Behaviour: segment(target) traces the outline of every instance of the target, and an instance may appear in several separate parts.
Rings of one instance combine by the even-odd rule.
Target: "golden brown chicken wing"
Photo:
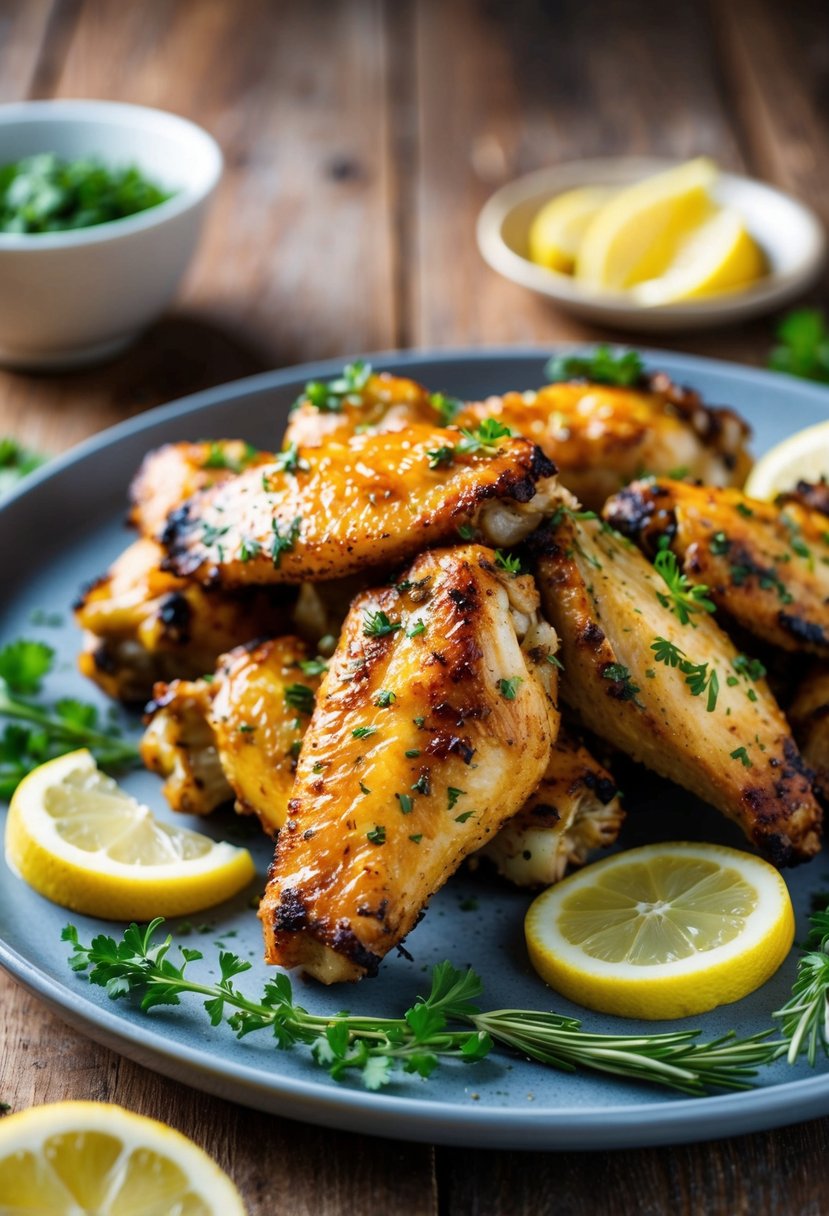
[[[815,773],[815,787],[824,804],[829,803],[829,665],[818,663],[800,679],[791,703],[787,707],[787,715],[794,736],[806,761]]]
[[[110,696],[126,702],[145,702],[157,681],[195,677],[213,670],[218,656],[244,639],[280,633],[290,626],[293,595],[289,588],[253,589],[231,594],[182,580],[160,569],[162,553],[155,541],[144,539],[134,542],[113,564],[107,574],[86,588],[75,606],[76,619],[84,632],[84,648],[78,659],[80,670]]]
[[[260,910],[269,962],[301,967],[326,983],[374,973],[384,955],[413,928],[428,897],[522,805],[543,775],[559,723],[555,703],[555,632],[538,617],[538,597],[531,578],[500,572],[489,549],[471,546],[421,554],[398,585],[360,595],[351,608],[302,746],[288,819],[279,836],[269,882]]]
[[[332,381],[311,383],[292,411],[282,446],[319,447],[333,440],[342,442],[352,435],[368,428],[387,431],[401,429],[414,423],[434,425],[440,421],[437,405],[441,398],[413,380],[385,373],[375,374],[367,364],[347,365],[342,376]]]
[[[611,775],[563,725],[551,751],[547,769],[539,785],[524,805],[480,851],[496,865],[500,874],[518,886],[527,887],[551,885],[561,880],[568,870],[585,864],[594,850],[608,847],[616,841],[624,819],[624,814],[616,785]]]
[[[609,523],[635,541],[651,556],[667,545],[680,558],[683,572],[692,583],[705,585],[712,601],[747,632],[785,650],[829,656],[829,548],[826,516],[792,501],[782,507],[748,498],[737,490],[688,485],[662,478],[635,482],[608,501],[603,513]]]
[[[289,636],[240,647],[221,657],[211,680],[177,681],[156,688],[153,702],[148,707],[148,725],[141,743],[141,756],[147,767],[167,777],[163,791],[173,809],[202,815],[234,797],[237,811],[258,816],[266,832],[273,835],[285,821],[301,741],[314,707],[315,693],[325,667],[298,638]]]
[[[485,426],[474,438],[463,437],[458,431],[420,425],[393,433],[363,434],[298,453],[294,470],[269,465],[248,470],[225,484],[197,494],[169,517],[163,540],[169,554],[168,565],[174,574],[221,586],[324,581],[409,559],[421,549],[478,529],[494,545],[514,544],[530,533],[556,498],[555,468],[536,445]]]
[[[563,671],[560,692],[588,728],[624,752],[705,799],[735,821],[766,856],[780,866],[811,858],[820,846],[821,813],[813,795],[810,776],[758,665],[740,653],[700,603],[684,615],[666,592],[666,583],[632,544],[574,508],[561,507],[546,530],[534,538],[539,552],[537,573],[544,611],[560,636]]]
[[[211,441],[170,443],[147,453],[130,487],[130,501],[129,522],[145,537],[157,539],[165,524],[168,514],[196,492],[227,481],[246,468],[275,461],[274,453],[258,451],[242,440],[217,440]]]

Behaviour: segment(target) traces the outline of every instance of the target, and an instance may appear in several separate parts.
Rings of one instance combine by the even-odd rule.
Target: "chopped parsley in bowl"
[[[144,176],[136,166],[111,167],[96,159],[64,160],[51,153],[40,153],[0,167],[0,233],[31,234],[86,228],[130,216],[167,201],[175,192],[166,190]]]

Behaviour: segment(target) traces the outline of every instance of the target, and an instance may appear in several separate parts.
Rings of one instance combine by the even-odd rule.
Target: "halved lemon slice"
[[[660,277],[673,262],[680,246],[690,233],[715,212],[709,191],[717,177],[717,167],[707,158],[700,158],[628,186],[602,208],[586,229],[576,262],[576,277],[585,287],[607,291],[622,291],[646,280]]]
[[[746,481],[745,492],[748,496],[767,501],[773,501],[778,494],[795,488],[798,481],[817,482],[823,479],[829,480],[829,420],[795,432],[779,443],[758,460]]]
[[[630,290],[632,297],[642,305],[655,306],[746,288],[762,276],[766,269],[765,258],[737,212],[732,209],[723,209],[704,221],[679,241],[672,262],[660,276],[634,285]]]
[[[150,811],[98,770],[90,752],[81,750],[53,759],[30,773],[15,790],[8,813],[5,841],[6,858],[11,868],[42,895],[63,906],[90,915],[119,920],[144,920],[193,913],[232,897],[250,881],[256,872],[248,850],[213,841],[204,835],[158,822]]]
[[[79,1101],[69,1101],[31,1108],[0,1120],[0,1211],[7,1213],[41,1213],[50,1216],[167,1216],[245,1216],[246,1208],[235,1186],[214,1161],[193,1142],[166,1125],[111,1104]]]
[[[710,844],[668,843],[641,847],[603,860],[571,876],[535,899],[526,916],[525,933],[531,962],[541,977],[564,996],[589,1008],[621,1016],[657,1020],[690,1016],[742,998],[768,980],[783,962],[793,943],[794,919],[789,893],[779,873],[766,862],[740,851]]]
[[[530,258],[538,264],[562,273],[572,273],[583,237],[589,225],[604,204],[619,191],[609,187],[582,187],[558,195],[545,204],[535,216],[529,229],[528,240]]]

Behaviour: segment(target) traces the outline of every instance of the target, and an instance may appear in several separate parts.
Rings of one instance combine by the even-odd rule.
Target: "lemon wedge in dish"
[[[538,897],[527,912],[525,931],[530,960],[541,977],[557,991],[582,1006],[619,1016],[657,1020],[695,1015],[745,997],[774,975],[790,950],[794,934],[794,916],[786,885],[778,872],[765,861],[740,851],[710,844],[670,843],[650,845],[615,855],[570,876]]]
[[[778,494],[794,489],[799,481],[814,483],[822,479],[829,480],[829,420],[800,430],[789,436],[767,452],[754,466],[746,482],[745,492],[748,496],[767,501],[773,501]]]
[[[81,1212],[110,1216],[245,1216],[245,1204],[231,1180],[202,1149],[178,1132],[161,1123],[110,1104],[81,1101],[69,1101],[34,1107],[0,1120],[0,1211],[11,1213],[47,1213],[51,1216],[80,1216]]]
[[[575,278],[586,288],[602,291],[624,291],[639,283],[658,278],[667,272],[688,235],[716,213],[710,192],[717,176],[716,164],[705,158],[699,158],[636,183],[620,191],[596,216],[585,232],[576,262]]]
[[[643,306],[655,306],[693,299],[745,288],[759,279],[766,271],[765,258],[737,212],[732,209],[722,209],[705,221],[679,241],[673,261],[660,276],[638,283],[630,288],[630,296]]]
[[[589,225],[601,209],[618,191],[609,187],[584,187],[568,191],[555,197],[542,207],[533,220],[528,233],[529,258],[538,264],[559,272],[569,274],[573,272],[581,243]]]
[[[5,850],[8,863],[30,886],[57,904],[85,914],[111,919],[140,921],[195,912],[228,899],[247,885],[256,872],[248,850],[217,842],[204,835],[157,821],[150,811],[99,770],[89,751],[81,750],[55,758],[34,770],[19,784],[12,798],[6,823]]]

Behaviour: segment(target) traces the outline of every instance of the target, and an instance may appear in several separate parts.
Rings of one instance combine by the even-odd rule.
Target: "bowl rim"
[[[0,252],[36,252],[108,243],[162,224],[198,206],[215,190],[223,172],[224,158],[218,142],[208,131],[191,120],[171,111],[131,103],[101,99],[62,99],[58,98],[0,104],[0,128],[49,121],[59,124],[93,121],[121,128],[141,128],[177,134],[183,143],[198,144],[205,154],[206,168],[200,183],[185,185],[169,199],[137,213],[83,228],[43,233],[0,233]]]
[[[743,174],[720,169],[720,178],[781,199],[798,212],[808,232],[808,244],[792,266],[768,274],[754,286],[736,291],[667,304],[649,305],[639,303],[625,293],[599,292],[582,288],[568,275],[537,265],[511,248],[502,235],[502,225],[514,209],[543,193],[553,178],[572,177],[571,182],[559,184],[561,191],[599,183],[603,172],[621,184],[629,174],[631,180],[685,163],[688,158],[640,155],[585,158],[540,168],[506,182],[488,198],[478,215],[476,230],[479,251],[489,266],[501,275],[564,306],[592,312],[615,313],[618,317],[661,316],[679,319],[739,317],[771,308],[805,289],[817,277],[827,258],[827,239],[825,227],[813,209],[789,193],[768,182]]]

